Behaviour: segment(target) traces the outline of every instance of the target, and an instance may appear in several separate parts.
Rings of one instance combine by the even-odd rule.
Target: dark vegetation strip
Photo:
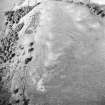
[[[90,10],[90,13],[94,15],[101,16],[99,17],[104,18],[105,16],[105,9],[103,9],[100,5],[93,3],[89,3],[91,4],[87,4],[87,6]]]
[[[23,21],[22,23],[19,23],[14,30],[13,28],[12,30],[12,26],[11,28],[5,37],[1,38],[0,41],[0,65],[2,63],[6,63],[7,61],[13,59],[11,58],[15,57],[15,51],[17,42],[19,39],[18,32],[21,31],[24,25]]]
[[[22,7],[18,9],[15,11],[7,11],[6,10],[5,15],[7,17],[6,26],[8,23],[9,22],[13,23],[11,24],[17,23],[15,24],[19,23],[19,20],[26,15],[35,7],[40,4],[40,2],[35,5],[33,6],[28,6]]]
[[[17,26],[19,27],[15,29],[17,30],[13,30],[11,26],[11,28],[7,34],[7,35],[1,38],[0,41],[0,105],[12,105],[9,100],[10,100],[11,94],[8,89],[9,88],[5,88],[4,85],[5,84],[9,81],[7,80],[4,81],[3,78],[6,77],[7,73],[8,71],[9,73],[10,68],[6,66],[10,64],[7,62],[10,62],[15,56],[16,45],[18,40],[19,40],[18,33],[18,32],[22,27]]]
[[[6,75],[6,70],[7,72],[12,68],[7,67],[7,63],[9,65],[11,60],[15,57],[16,53],[15,51],[16,49],[17,42],[19,39],[18,32],[21,31],[22,27],[23,29],[24,23],[19,23],[19,20],[27,14],[36,6],[40,4],[39,2],[38,4],[37,4],[34,6],[29,6],[23,7],[15,11],[7,11],[5,14],[5,15],[7,18],[6,25],[10,24],[9,25],[9,31],[6,36],[0,39],[0,105],[13,105],[13,103],[10,103],[11,94],[8,90],[8,89],[4,87],[4,84],[3,77],[7,76]],[[23,105],[27,105],[29,104],[29,100],[25,95],[25,91],[23,88],[24,92],[22,93],[23,95]],[[25,60],[25,64],[28,64],[32,59],[32,57],[27,58]],[[15,29],[13,30],[12,26],[15,22],[17,25]],[[14,94],[16,94],[20,91],[18,89],[16,90],[14,90]],[[20,102],[20,100],[15,100],[15,104],[19,104]],[[34,49],[32,48],[28,50],[30,51],[29,52],[33,51]],[[33,41],[30,45],[31,46],[33,45]],[[9,64],[8,62],[9,60]],[[12,69],[14,69],[13,67]],[[25,87],[25,84],[24,85]]]
[[[4,82],[3,78],[6,77],[7,74],[5,73],[9,72],[9,67],[7,67],[7,62],[10,61],[11,61],[11,59],[15,57],[15,46],[14,48],[16,41],[17,39],[18,41],[18,34],[17,33],[13,31],[14,32],[10,32],[9,31],[8,36],[5,37],[0,39],[0,105],[13,105],[9,102],[11,95],[11,94],[8,89],[9,88],[4,87],[4,83],[8,82],[5,80]]]
[[[5,37],[0,40],[1,45],[0,48],[0,61],[3,61],[0,63],[6,63],[8,60],[13,59],[11,58],[15,56],[15,45],[17,40],[19,39],[18,34],[18,33],[13,31],[13,32],[8,33],[9,35]],[[2,60],[2,58],[3,58],[3,59]]]

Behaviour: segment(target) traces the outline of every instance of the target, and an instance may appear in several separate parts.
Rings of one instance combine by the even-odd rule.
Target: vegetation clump
[[[105,8],[104,10],[103,6],[93,3],[88,3],[87,6],[90,10],[90,13],[96,16],[101,16],[99,17],[104,18],[105,16]]]

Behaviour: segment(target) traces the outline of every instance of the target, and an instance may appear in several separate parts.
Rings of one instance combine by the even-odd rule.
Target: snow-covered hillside
[[[102,8],[105,6],[83,1],[83,3],[77,2],[71,2],[68,0],[26,0],[23,2],[17,3],[11,10],[5,11],[4,15],[5,20],[2,24],[4,24],[5,28],[0,39],[0,73],[1,79],[0,84],[2,88],[5,87],[5,92],[0,91],[0,99],[1,105],[104,105],[105,99],[104,100],[105,92],[105,45],[105,10]],[[4,20],[3,18],[0,21]],[[9,4],[3,3],[7,5]]]

